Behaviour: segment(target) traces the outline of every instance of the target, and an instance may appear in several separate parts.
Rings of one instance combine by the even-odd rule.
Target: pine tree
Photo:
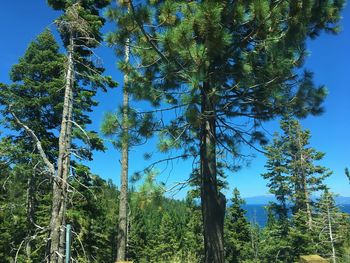
[[[311,196],[313,192],[325,189],[325,186],[323,182],[325,178],[329,176],[332,173],[328,169],[322,166],[314,164],[316,162],[322,160],[325,154],[314,149],[315,148],[308,147],[309,141],[311,136],[308,130],[303,131],[298,121],[290,119],[286,119],[281,122],[281,127],[285,134],[284,140],[286,140],[287,147],[286,155],[288,171],[289,171],[291,185],[294,189],[292,199],[294,202],[294,211],[303,211],[306,215],[308,228],[312,228],[312,203]]]
[[[8,158],[12,158],[13,163],[22,168],[22,174],[26,177],[30,187],[23,187],[28,190],[27,205],[28,209],[27,220],[30,224],[25,244],[28,256],[32,254],[30,244],[38,242],[32,238],[38,239],[37,231],[44,232],[47,221],[39,219],[49,217],[44,213],[38,218],[38,222],[34,222],[35,208],[39,206],[46,211],[48,210],[47,203],[50,199],[48,182],[52,182],[55,175],[57,156],[59,151],[59,141],[56,131],[62,128],[62,114],[63,106],[62,102],[64,81],[64,66],[67,61],[63,55],[59,53],[59,47],[50,31],[45,31],[29,46],[24,57],[20,59],[18,64],[12,67],[11,78],[14,83],[10,85],[2,85],[0,93],[4,116],[6,120],[6,127],[19,132],[4,138],[8,146],[11,142],[15,147],[7,148],[6,154]],[[92,100],[95,90],[80,89],[72,96],[77,103],[74,108],[73,117],[70,121],[76,123],[77,128],[71,129],[71,137],[76,139],[71,144],[70,150],[83,159],[91,159],[91,152],[84,147],[84,142],[89,144],[90,149],[102,149],[103,145],[95,132],[84,131],[85,125],[91,122],[85,111],[91,111],[91,107],[97,103]],[[34,261],[36,257],[44,258],[41,254],[32,256]],[[85,80],[80,75],[76,80]],[[34,190],[38,184],[42,189]],[[37,201],[39,193],[43,195]],[[51,218],[61,220],[59,216]],[[96,79],[92,84],[102,80]]]
[[[176,229],[174,220],[173,220],[169,214],[169,213],[165,212],[162,216],[161,222],[156,236],[152,237],[157,239],[157,243],[158,243],[155,249],[156,255],[156,257],[160,260],[165,262],[170,260],[172,258],[179,252],[180,245],[180,241],[177,237],[176,234]]]
[[[273,204],[267,207],[268,214],[268,218],[267,225],[263,228],[260,246],[261,246],[261,256],[262,262],[293,262],[294,260],[293,248],[291,244],[290,233],[291,224],[289,218],[281,218],[276,212],[276,204]]]
[[[322,4],[309,0],[298,2],[251,1],[147,1],[136,6],[133,1],[129,1],[131,9],[130,16],[124,15],[117,21],[122,29],[114,40],[122,46],[127,38],[132,39],[133,46],[131,51],[139,62],[136,66],[129,65],[131,91],[138,99],[148,99],[154,106],[163,106],[156,111],[162,113],[172,110],[176,111],[175,115],[167,114],[170,118],[163,122],[159,145],[160,151],[167,152],[173,149],[180,151],[179,158],[200,157],[201,201],[204,225],[205,262],[224,262],[223,228],[225,208],[224,198],[219,192],[217,184],[217,163],[220,155],[229,168],[233,162],[226,160],[230,154],[234,159],[238,154],[239,144],[264,139],[259,132],[249,132],[251,127],[243,127],[234,124],[245,123],[245,119],[254,119],[252,130],[256,130],[261,122],[269,120],[284,112],[289,104],[296,115],[303,116],[320,113],[325,91],[324,87],[314,87],[311,73],[298,74],[296,69],[301,68],[306,55],[305,46],[307,38],[316,38],[322,30],[337,32],[337,24],[344,1],[329,2]]]
[[[251,222],[250,227],[250,252],[249,254],[251,258],[249,261],[249,259],[246,261],[251,262],[261,262],[262,255],[261,254],[261,238],[262,240],[261,230],[260,226],[255,222]]]
[[[186,256],[190,257],[194,257],[198,262],[202,262],[203,260],[204,249],[203,244],[204,239],[203,236],[203,227],[201,219],[201,212],[200,207],[198,204],[198,197],[194,198],[193,194],[194,193],[190,191],[187,195],[186,202],[188,216],[187,214],[187,221],[185,229],[185,233],[183,239],[183,248]]]
[[[119,208],[119,215],[118,238],[117,261],[126,261],[127,237],[127,233],[128,197],[128,172],[129,156],[128,129],[129,131],[128,122],[129,94],[127,90],[128,80],[128,76],[126,73],[124,76],[123,103],[123,112],[122,127],[123,131],[122,142],[122,158],[121,177],[121,188]],[[125,63],[129,63],[129,47],[128,45],[129,41],[126,42],[125,49]]]
[[[120,207],[119,215],[118,238],[118,246],[117,261],[125,261],[127,252],[127,234],[128,196],[128,180],[129,152],[130,148],[140,143],[140,141],[150,137],[152,125],[150,123],[151,114],[145,114],[142,116],[137,116],[135,111],[129,105],[130,96],[129,91],[129,73],[130,55],[131,38],[127,37],[122,45],[116,45],[115,38],[119,36],[111,31],[106,37],[108,44],[115,49],[118,59],[119,57],[118,65],[119,69],[123,72],[124,76],[123,99],[122,106],[116,114],[107,113],[102,126],[102,131],[106,137],[113,137],[114,145],[121,153],[121,174],[120,178],[121,184]],[[128,1],[116,1],[116,7],[110,7],[107,12],[107,16],[112,22],[123,14],[130,14],[130,5]]]
[[[130,227],[129,225],[130,233],[130,248],[128,253],[131,258],[137,262],[151,262],[156,259],[157,255],[155,248],[159,243],[155,237],[161,223],[163,204],[163,192],[162,187],[155,182],[155,176],[154,172],[150,172],[143,183],[139,188],[137,192],[132,193],[131,198],[131,204]]]
[[[48,257],[48,262],[63,262],[64,246],[64,236],[65,214],[68,189],[67,181],[70,170],[72,133],[73,131],[72,125],[81,122],[82,126],[86,124],[86,120],[80,120],[74,119],[74,107],[73,102],[77,94],[84,94],[81,98],[81,103],[86,103],[88,110],[95,102],[91,100],[91,96],[95,94],[97,87],[106,90],[107,87],[113,87],[115,84],[110,77],[101,77],[104,70],[101,66],[96,66],[95,62],[91,59],[92,49],[99,46],[101,39],[101,35],[99,31],[105,21],[99,15],[99,9],[107,5],[108,1],[101,0],[91,1],[79,1],[76,3],[64,0],[49,0],[48,2],[55,10],[63,10],[64,14],[56,21],[63,43],[67,50],[67,56],[65,78],[65,91],[62,114],[62,120],[59,141],[59,146],[57,172],[53,189],[52,212],[50,226],[50,249]],[[84,131],[82,136],[87,136],[86,140],[90,141],[91,139]],[[98,141],[96,133],[92,138]]]
[[[43,235],[47,222],[46,217],[39,214],[48,210],[47,197],[49,189],[48,181],[51,179],[46,166],[41,156],[27,130],[22,128],[24,123],[40,139],[42,147],[46,150],[47,157],[50,162],[55,162],[58,146],[58,139],[53,130],[59,129],[62,106],[61,102],[63,81],[62,69],[65,57],[59,53],[59,47],[50,31],[45,29],[28,47],[24,55],[17,64],[12,67],[10,77],[13,83],[9,85],[3,85],[0,91],[0,101],[3,106],[2,111],[5,120],[4,124],[6,128],[15,132],[6,136],[2,139],[4,150],[3,156],[7,158],[14,168],[11,175],[18,179],[18,186],[22,184],[22,196],[26,197],[27,223],[26,234],[23,238],[26,251],[26,260],[30,262],[43,257]],[[17,240],[12,240],[17,247],[12,250],[17,250],[20,245]],[[8,183],[11,190],[11,183],[17,183],[11,179]]]
[[[115,237],[116,233],[118,204],[117,202],[119,194],[116,188],[111,182],[107,182],[95,175],[91,174],[87,168],[83,166],[79,166],[73,178],[70,179],[70,186],[75,189],[75,194],[70,196],[67,206],[66,220],[72,225],[73,232],[72,237],[72,258],[78,262],[111,262],[115,259],[116,241]],[[89,189],[85,188],[89,185]]]
[[[317,245],[317,251],[323,256],[330,259],[330,261],[334,263],[338,262],[338,258],[340,257],[341,250],[344,244],[345,238],[346,229],[348,222],[349,217],[347,214],[340,212],[340,209],[336,206],[333,195],[327,188],[318,201],[317,206],[315,222],[315,234],[318,238]]]
[[[273,141],[271,145],[265,147],[266,154],[267,160],[265,167],[269,172],[262,174],[263,178],[269,180],[267,184],[270,190],[270,193],[274,194],[278,202],[270,205],[276,215],[280,221],[286,221],[288,217],[288,202],[292,194],[292,190],[290,186],[288,171],[286,163],[286,157],[284,156],[285,148],[283,138],[277,134],[275,134]]]
[[[225,222],[225,238],[226,256],[226,260],[233,263],[238,262],[243,262],[247,255],[247,251],[250,244],[250,225],[245,216],[246,212],[242,207],[246,202],[240,197],[240,194],[237,188],[234,188],[230,206],[227,210],[227,214]]]
[[[58,22],[63,37],[63,41],[69,48],[67,61],[61,54],[55,63],[51,63],[52,57],[58,49],[58,45],[54,42],[52,46],[46,44],[37,54],[31,50],[18,67],[14,68],[13,75],[13,80],[19,83],[14,85],[12,90],[16,92],[18,96],[10,96],[9,88],[4,88],[2,101],[6,106],[5,112],[13,124],[22,129],[27,139],[35,144],[37,152],[50,177],[54,178],[53,188],[52,213],[50,227],[50,252],[48,258],[50,262],[63,261],[63,255],[64,239],[62,226],[64,225],[65,203],[67,199],[67,180],[70,167],[70,153],[74,147],[75,154],[81,158],[91,158],[91,152],[82,147],[72,143],[73,137],[90,144],[90,149],[103,149],[102,143],[95,133],[83,131],[84,127],[90,120],[83,111],[90,111],[92,106],[97,104],[92,100],[96,87],[104,88],[114,85],[110,78],[103,78],[99,76],[104,70],[95,66],[88,58],[91,53],[90,48],[98,45],[98,39],[93,40],[88,33],[95,36],[103,21],[96,14],[97,9],[93,8],[95,15],[90,15],[77,5],[73,5]],[[21,80],[32,86],[36,93],[30,94],[30,89],[26,90],[25,85],[21,85]],[[55,133],[50,131],[55,128],[60,129],[60,139],[53,138]],[[28,111],[23,111],[21,100],[28,100],[23,104],[33,108]],[[79,83],[83,88],[73,94],[73,88],[78,86]],[[63,105],[60,99],[62,95],[62,86],[65,86]],[[41,64],[42,70],[34,66],[30,68],[31,64]],[[57,93],[50,87],[56,87],[60,85]],[[73,112],[73,100],[78,102]],[[58,158],[51,156],[57,150]],[[91,83],[91,91],[85,88]],[[38,126],[34,125],[32,119],[37,121]],[[31,119],[30,113],[37,114]],[[80,17],[85,16],[89,23]],[[55,164],[57,159],[57,176]],[[62,68],[66,68],[66,72],[62,72]],[[45,98],[46,93],[51,97]],[[73,122],[77,129],[72,127]],[[86,25],[90,26],[90,32]],[[49,147],[56,142],[55,146]]]
[[[145,211],[141,209],[135,209],[131,211],[131,214],[129,222],[130,226],[129,239],[128,245],[129,243],[129,248],[127,257],[132,259],[136,262],[142,262],[142,259],[145,259],[146,257],[145,251],[146,245],[147,232],[145,220],[145,216],[144,215]],[[135,204],[131,205],[135,206]]]
[[[309,141],[311,137],[310,131],[303,129],[298,121],[289,116],[285,116],[281,121],[282,134],[275,134],[273,142],[265,148],[267,159],[266,167],[269,171],[262,176],[269,180],[267,184],[271,192],[276,196],[278,203],[273,204],[269,207],[273,212],[273,216],[277,216],[277,221],[266,229],[266,235],[273,237],[279,236],[281,242],[265,247],[267,251],[275,250],[279,251],[279,255],[282,260],[296,260],[300,254],[314,253],[316,249],[313,237],[313,228],[315,209],[315,205],[311,198],[313,194],[326,188],[323,180],[332,173],[326,168],[316,163],[324,158],[324,153],[320,152],[309,146]],[[266,251],[266,256],[270,253]],[[290,213],[293,217],[290,219]]]
[[[268,159],[266,167],[270,172],[263,174],[264,178],[269,180],[268,187],[270,188],[270,192],[276,195],[277,199],[280,203],[277,208],[277,213],[281,219],[286,219],[288,212],[288,201],[293,203],[293,213],[303,212],[307,219],[306,223],[310,229],[312,226],[312,203],[311,196],[314,192],[325,189],[324,179],[332,173],[328,169],[314,163],[320,161],[324,157],[324,153],[320,152],[309,146],[309,142],[311,135],[309,130],[303,130],[299,122],[290,117],[284,117],[281,121],[281,128],[284,134],[280,135],[276,134],[273,143],[265,148],[267,152],[266,156]]]
[[[122,110],[121,131],[120,137],[121,143],[121,172],[120,177],[121,187],[119,205],[119,213],[118,238],[117,236],[118,244],[116,261],[126,261],[127,250],[128,230],[128,184],[129,151],[130,147],[129,138],[129,101],[128,82],[129,78],[127,72],[124,72],[124,78],[123,97]],[[128,64],[130,60],[130,39],[126,39],[124,46],[124,55],[122,63]],[[108,118],[106,118],[103,125],[103,132],[107,135],[112,135],[109,131],[112,127],[106,127],[111,125],[112,123],[108,122]],[[126,8],[128,13],[130,8],[127,3]],[[112,132],[115,133],[114,126]]]

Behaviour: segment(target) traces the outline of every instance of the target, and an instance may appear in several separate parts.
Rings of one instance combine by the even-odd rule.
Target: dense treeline
[[[319,254],[327,258],[332,259],[332,245],[335,249],[336,262],[348,262],[350,255],[349,250],[350,232],[349,215],[340,212],[334,203],[333,197],[327,190],[314,205],[313,214],[314,229],[307,230],[304,217],[299,214],[282,219],[273,210],[277,204],[268,205],[269,217],[265,228],[253,222],[249,222],[242,207],[245,201],[241,198],[238,190],[234,188],[225,219],[225,249],[227,262],[292,262],[298,259],[300,254]],[[137,262],[203,262],[203,239],[199,205],[195,192],[190,191],[184,202],[164,197],[163,188],[155,183],[150,176],[137,190],[130,191],[130,218],[128,226],[127,258]],[[71,182],[76,191],[72,196],[67,211],[67,222],[73,225],[72,256],[77,262],[114,262],[117,243],[116,232],[119,190],[112,184],[92,175],[88,178],[82,175],[80,183]],[[28,184],[20,177],[13,175],[4,185],[1,215],[1,262],[12,262],[17,255],[18,262],[41,262],[45,254],[45,234],[38,229],[32,237],[27,234],[32,226],[28,226],[26,220],[26,195],[22,193]],[[50,214],[49,206],[50,192],[48,187],[46,191],[36,192],[35,221],[36,225],[46,225]],[[26,242],[31,242],[31,252],[29,261],[26,246]],[[332,227],[333,244],[329,234],[329,223]]]
[[[267,0],[231,1],[138,1],[125,0],[112,3],[108,0],[48,0],[48,5],[61,12],[55,23],[58,40],[48,28],[33,41],[9,73],[11,83],[0,85],[1,136],[0,145],[0,262],[31,262],[64,263],[67,223],[72,226],[71,262],[114,262],[129,259],[135,262],[202,262],[206,263],[243,262],[294,262],[302,254],[318,254],[334,262],[350,262],[350,229],[349,216],[341,212],[335,203],[333,194],[324,181],[332,172],[320,164],[325,154],[309,146],[311,132],[303,129],[297,118],[322,114],[326,88],[314,85],[312,73],[304,68],[307,40],[317,38],[321,32],[337,33],[344,1],[271,1]],[[121,107],[114,113],[107,113],[101,127],[102,133],[121,153],[121,184],[119,190],[113,183],[91,173],[88,162],[93,159],[93,151],[106,149],[99,131],[89,131],[90,113],[99,102],[95,97],[98,90],[107,91],[118,84],[106,75],[95,50],[104,40],[116,53],[119,69],[124,74]],[[227,187],[226,178],[238,169],[236,159],[245,159],[240,149],[246,144],[257,151],[259,143],[268,161],[262,174],[271,193],[276,196],[276,202],[266,206],[269,222],[263,227],[247,220],[238,188],[232,191],[232,199],[227,202],[222,190]],[[167,187],[157,182],[153,168],[156,164],[173,160],[194,161],[188,181],[179,183],[179,187],[188,187],[187,197],[183,201],[167,198]],[[129,187],[129,150],[150,139],[158,139],[155,149],[166,155],[165,159],[156,161],[133,177],[142,179],[138,187]],[[280,132],[274,135],[269,144],[261,123],[280,118]],[[101,29],[107,20],[117,28],[103,37]],[[149,106],[145,109],[133,108],[140,101]],[[315,202],[312,198],[315,194],[321,196]],[[152,156],[146,152],[146,162]]]

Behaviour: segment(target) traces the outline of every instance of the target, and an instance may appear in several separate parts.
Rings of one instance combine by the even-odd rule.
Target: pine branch
[[[217,118],[221,124],[222,123],[227,129],[233,130],[244,142],[245,143],[251,147],[255,150],[261,153],[266,154],[268,153],[266,152],[265,151],[260,149],[255,146],[245,138],[244,137],[242,134],[242,132],[233,127],[229,125],[221,118]]]
[[[173,193],[172,196],[174,196],[180,191],[184,188],[189,185],[196,180],[194,179],[196,178],[190,178],[186,180],[181,182],[175,182],[172,186],[167,189],[164,189],[164,193]]]
[[[135,12],[135,8],[132,0],[129,1],[131,11],[137,24],[140,29],[142,33],[145,37],[147,41],[151,46],[156,53],[160,56],[162,60],[165,60],[169,65],[170,61],[168,59],[156,45],[154,42],[154,41],[146,31],[144,27],[141,22],[137,19]],[[176,64],[183,70],[186,71],[186,70],[182,64],[177,61],[177,59],[175,59]]]
[[[137,24],[140,29],[142,33],[146,38],[148,42],[152,47],[158,54],[160,57],[168,63],[169,63],[169,61],[165,55],[161,52],[155,44],[151,37],[147,33],[144,28],[141,22],[136,18],[135,9],[134,5],[132,0],[129,1],[130,7],[130,8]]]
[[[173,106],[166,108],[156,109],[148,111],[137,111],[138,114],[149,114],[158,112],[162,112],[176,109],[184,107],[189,105],[189,103],[185,103],[187,104],[182,104],[174,106]]]
[[[149,171],[153,169],[157,164],[160,164],[165,162],[167,163],[178,159],[191,157],[195,157],[195,155],[191,154],[182,154],[177,156],[165,158],[160,160],[158,160],[152,163],[142,170],[140,171],[135,172],[135,174],[140,174],[142,172]]]

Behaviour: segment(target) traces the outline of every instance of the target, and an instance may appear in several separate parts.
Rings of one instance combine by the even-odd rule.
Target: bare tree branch
[[[16,115],[11,109],[11,105],[10,105],[8,110],[13,117],[16,123],[24,129],[30,136],[35,143],[37,150],[38,148],[39,153],[45,164],[49,170],[52,176],[56,175],[55,174],[55,170],[54,166],[49,160],[42,146],[42,144],[41,142],[36,135],[33,130],[29,128],[29,127],[19,120],[19,119]]]

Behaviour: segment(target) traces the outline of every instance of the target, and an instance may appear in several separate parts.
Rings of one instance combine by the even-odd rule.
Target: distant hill
[[[265,205],[269,203],[270,202],[275,202],[276,200],[275,196],[273,195],[259,195],[261,196],[256,196],[244,198],[245,200],[247,205]]]
[[[266,205],[270,202],[275,202],[276,200],[275,196],[273,195],[259,195],[261,196],[256,196],[244,198],[246,202],[247,205]],[[337,204],[339,205],[350,204],[350,197],[338,196],[335,199]],[[319,197],[314,196],[312,199],[315,200]]]
[[[337,204],[341,205],[346,204],[350,204],[350,197],[339,196],[335,198]]]

